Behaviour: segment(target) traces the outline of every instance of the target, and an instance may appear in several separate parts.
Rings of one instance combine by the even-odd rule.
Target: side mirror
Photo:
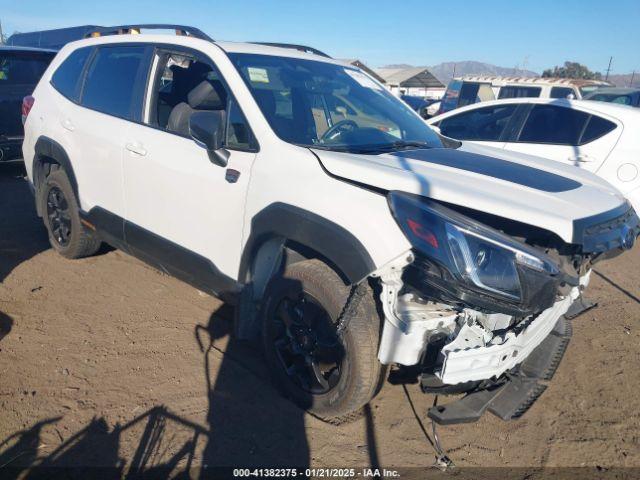
[[[189,118],[189,133],[192,138],[207,149],[211,162],[223,167],[227,165],[229,155],[227,151],[223,149],[224,143],[224,136],[226,120],[226,112],[223,110],[215,110],[211,111],[200,111],[192,113]]]

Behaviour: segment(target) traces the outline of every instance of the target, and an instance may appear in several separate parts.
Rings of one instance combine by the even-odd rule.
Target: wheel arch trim
[[[74,194],[79,203],[79,190],[77,180],[70,159],[64,148],[56,141],[46,136],[40,136],[36,142],[34,149],[35,154],[33,164],[33,182],[37,198],[39,198],[40,188],[44,180],[44,159],[51,159],[58,163],[67,175],[71,184]],[[36,205],[39,215],[42,215],[40,202],[37,200]]]
[[[348,284],[354,284],[365,278],[376,269],[375,263],[364,246],[353,234],[343,227],[317,214],[289,204],[277,202],[269,205],[254,216],[251,222],[251,232],[242,254],[238,278],[242,284],[250,281],[252,266],[262,246],[270,240],[280,238],[284,248],[290,241],[316,252],[330,263]]]

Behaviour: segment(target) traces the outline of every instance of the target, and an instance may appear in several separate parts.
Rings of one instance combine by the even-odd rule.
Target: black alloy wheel
[[[303,291],[296,294],[290,294],[281,298],[273,313],[274,332],[272,337],[277,357],[281,366],[294,384],[305,392],[316,395],[327,393],[337,385],[340,379],[342,360],[345,354],[342,344],[330,316],[320,303],[308,293]]]
[[[62,190],[55,185],[49,190],[46,203],[47,214],[52,236],[57,243],[62,247],[68,246],[71,238],[72,224],[68,202]]]

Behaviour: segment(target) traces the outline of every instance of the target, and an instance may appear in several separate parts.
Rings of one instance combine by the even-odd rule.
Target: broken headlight
[[[414,286],[418,288],[423,284],[439,292],[440,296],[454,299],[479,308],[516,315],[529,314],[547,308],[553,304],[559,280],[559,269],[552,259],[543,253],[496,230],[432,201],[419,196],[398,192],[391,192],[388,198],[391,209],[398,223],[418,254],[415,266],[419,271],[414,273]]]

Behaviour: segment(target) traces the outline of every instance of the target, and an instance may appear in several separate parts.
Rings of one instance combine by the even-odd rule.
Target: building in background
[[[386,85],[392,93],[399,95],[403,94],[407,95],[424,97],[434,99],[440,99],[444,94],[446,86],[439,80],[425,67],[413,67],[411,68],[383,68],[375,69],[375,73],[384,79]]]
[[[100,27],[93,25],[85,25],[74,27],[39,31],[24,33],[15,33],[8,38],[6,44],[12,46],[16,46],[45,48],[59,50],[67,43],[85,38],[85,36]]]
[[[385,84],[385,79],[376,73],[376,71],[370,68],[364,63],[357,59],[340,59],[344,62],[359,68],[364,71],[375,79],[380,83]]]

